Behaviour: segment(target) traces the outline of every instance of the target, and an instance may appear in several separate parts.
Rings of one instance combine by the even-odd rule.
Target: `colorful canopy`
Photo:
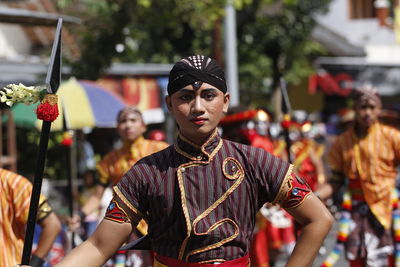
[[[85,127],[97,127],[101,128],[116,127],[116,115],[125,105],[122,99],[117,95],[104,89],[95,83],[88,81],[78,80],[72,78],[61,84],[58,91],[58,102],[60,115],[52,124],[52,130],[75,129],[81,129]],[[40,129],[41,121],[37,119],[34,111],[37,105],[29,106],[18,104],[12,108],[15,122],[18,126],[27,127],[31,127],[34,125]],[[63,126],[65,120],[65,129]]]

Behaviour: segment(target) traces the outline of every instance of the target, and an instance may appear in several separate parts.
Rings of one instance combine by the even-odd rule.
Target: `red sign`
[[[333,95],[348,96],[352,90],[353,84],[353,78],[349,74],[345,73],[339,73],[334,75],[334,76],[329,73],[324,71],[317,74],[311,75],[309,78],[309,85],[308,90],[310,94],[315,94],[319,90],[329,95]]]

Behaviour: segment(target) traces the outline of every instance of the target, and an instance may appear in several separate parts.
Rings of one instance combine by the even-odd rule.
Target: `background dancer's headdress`
[[[381,98],[380,97],[377,88],[373,86],[370,84],[365,84],[353,90],[353,97],[355,104],[359,102],[364,101],[368,99],[370,99],[372,100],[380,106],[382,106]]]
[[[205,82],[214,86],[220,90],[224,93],[228,92],[227,91],[227,87],[224,72],[223,70],[214,59],[208,57],[203,55],[194,55],[182,59],[175,64],[170,72],[169,77],[169,81],[167,90],[169,95],[171,95],[186,86],[191,84],[197,87],[200,87],[202,82]]]
[[[119,123],[119,121],[122,116],[123,115],[129,113],[134,113],[138,115],[144,123],[142,112],[136,107],[134,106],[126,106],[120,110],[117,115],[117,119]]]

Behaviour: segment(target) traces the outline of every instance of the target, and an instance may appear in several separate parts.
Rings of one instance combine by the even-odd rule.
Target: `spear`
[[[36,165],[29,211],[28,219],[21,264],[24,265],[28,265],[31,257],[32,245],[36,221],[38,207],[42,183],[46,156],[51,125],[51,121],[43,120],[39,145],[36,160]],[[46,89],[48,94],[55,94],[60,84],[61,78],[61,43],[62,19],[59,17],[49,64],[45,82],[47,87]]]

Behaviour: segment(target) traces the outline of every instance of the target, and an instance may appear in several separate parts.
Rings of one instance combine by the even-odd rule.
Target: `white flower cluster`
[[[43,96],[44,92],[44,88],[40,87],[30,86],[26,86],[21,83],[17,84],[10,84],[3,88],[3,90],[0,90],[0,101],[11,107],[14,103],[23,103],[27,105],[33,104],[41,100]]]

